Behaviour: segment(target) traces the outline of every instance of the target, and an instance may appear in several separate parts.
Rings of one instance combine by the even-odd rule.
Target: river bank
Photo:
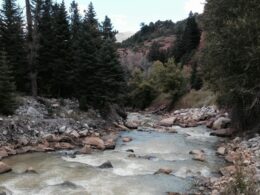
[[[1,158],[9,157],[1,162],[3,172],[15,173],[18,165],[14,162],[19,161],[21,154],[36,152],[47,152],[46,158],[50,158],[57,151],[66,161],[86,164],[97,167],[109,160],[105,167],[115,166],[110,176],[118,175],[129,172],[128,167],[134,166],[127,164],[123,166],[114,159],[119,158],[120,161],[145,165],[149,164],[150,170],[146,171],[144,175],[153,173],[173,176],[175,181],[181,178],[187,182],[189,177],[195,178],[201,182],[194,188],[192,193],[203,194],[219,194],[234,176],[234,167],[237,167],[236,158],[240,152],[244,158],[242,165],[250,165],[250,169],[255,170],[254,177],[259,180],[259,136],[253,139],[245,140],[237,138],[233,141],[222,137],[230,137],[234,131],[229,128],[230,120],[227,114],[220,111],[214,106],[194,109],[183,109],[161,115],[146,113],[129,113],[125,121],[119,117],[108,125],[98,112],[93,110],[86,112],[79,111],[77,102],[69,100],[44,99],[38,100],[28,97],[23,99],[23,104],[19,107],[14,116],[2,117],[0,121],[2,130],[0,134],[1,142],[0,154]],[[37,163],[29,164],[18,169],[20,173],[37,172]],[[139,167],[129,169],[131,173],[141,174]],[[102,158],[94,163],[85,159],[100,158],[100,153]],[[165,179],[161,189],[171,180]],[[154,148],[154,139],[160,137]],[[181,151],[180,154],[172,149],[176,148]],[[181,161],[188,163],[183,168]],[[161,143],[169,139],[166,146]],[[176,188],[168,188],[169,193]],[[85,157],[83,162],[77,159]],[[165,163],[155,165],[157,161]],[[183,193],[186,191],[178,190],[176,192]],[[108,159],[101,155],[108,155]],[[199,142],[206,145],[200,146]],[[180,150],[187,147],[185,151]],[[14,158],[14,161],[7,160]],[[158,180],[154,178],[154,183]],[[221,137],[217,139],[216,135]]]

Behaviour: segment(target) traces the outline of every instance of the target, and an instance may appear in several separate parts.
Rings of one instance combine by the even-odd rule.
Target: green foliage
[[[6,115],[12,114],[14,112],[16,105],[15,96],[14,94],[15,90],[15,86],[13,80],[12,74],[9,68],[7,63],[7,59],[5,54],[2,50],[0,53],[0,113]]]
[[[186,81],[184,77],[180,68],[176,66],[172,59],[164,64],[158,61],[154,63],[148,75],[145,77],[140,70],[135,72],[132,79],[129,84],[130,86],[130,101],[133,106],[139,108],[143,109],[147,107],[151,104],[153,100],[162,94],[169,94],[171,97],[172,103],[174,103],[186,92],[187,88]]]
[[[155,61],[160,61],[164,63],[166,62],[169,57],[169,52],[170,54],[169,50],[165,49],[161,49],[161,45],[158,42],[154,41],[151,47],[147,56],[148,60],[152,62]]]
[[[208,0],[205,7],[204,20],[204,28],[206,32],[206,46],[202,61],[204,69],[205,77],[212,89],[218,92],[221,105],[231,109],[234,127],[240,129],[251,129],[259,125],[260,118],[260,95],[259,97],[260,89],[259,82],[260,84],[260,71],[259,67],[260,61],[260,9],[258,0],[232,0],[228,1],[222,0]]]

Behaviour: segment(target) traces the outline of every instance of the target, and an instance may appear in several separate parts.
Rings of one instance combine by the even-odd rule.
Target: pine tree
[[[92,3],[90,3],[87,11],[83,20],[82,28],[80,36],[79,53],[79,66],[77,70],[77,87],[76,92],[78,95],[81,109],[87,109],[86,103],[94,106],[98,104],[97,96],[96,96],[99,84],[97,77],[98,53],[101,46],[101,34],[99,30],[99,26],[98,22],[96,18],[96,14]]]
[[[110,19],[106,16],[104,21],[102,24],[101,30],[103,35],[103,43],[101,48],[99,52],[99,63],[97,75],[100,84],[99,89],[99,93],[97,97],[99,100],[99,105],[102,107],[109,103],[116,102],[120,105],[120,97],[124,92],[126,85],[124,77],[124,73],[122,67],[119,62],[118,57],[116,44],[116,40],[115,36],[117,32],[113,30],[113,27]]]
[[[60,5],[56,3],[53,7],[52,22],[53,28],[53,32],[55,36],[52,45],[53,43],[53,55],[52,70],[53,76],[51,79],[51,95],[54,96],[58,97],[60,96],[65,97],[70,95],[71,88],[70,90],[69,85],[70,80],[69,78],[71,57],[70,42],[70,34],[68,18],[64,2],[64,0]]]
[[[12,74],[10,68],[8,67],[6,54],[2,51],[0,53],[0,113],[6,115],[12,114],[13,113],[16,106],[15,96],[14,94],[15,90],[15,86],[13,80]]]
[[[6,52],[6,57],[14,74],[15,82],[19,91],[24,91],[28,90],[26,84],[28,81],[28,69],[26,60],[25,45],[25,36],[23,31],[22,10],[18,6],[15,0],[4,0],[0,12],[1,21],[0,28],[1,41]]]
[[[52,94],[52,78],[56,77],[53,74],[54,47],[53,43],[54,43],[55,36],[54,34],[52,22],[53,22],[52,17],[52,4],[51,0],[45,0],[43,3],[42,7],[43,11],[42,10],[42,15],[39,22],[39,45],[38,58],[39,62],[38,67],[38,90],[40,95],[47,95],[51,96]]]

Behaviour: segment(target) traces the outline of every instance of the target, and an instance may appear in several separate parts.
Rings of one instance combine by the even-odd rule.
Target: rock
[[[226,117],[221,117],[216,120],[214,122],[212,126],[213,129],[218,130],[223,128],[227,128],[230,123],[231,123],[231,119]]]
[[[214,189],[211,193],[211,195],[220,195],[220,192],[219,191],[215,189],[215,191]]]
[[[128,157],[131,158],[136,158],[136,155],[134,154],[129,154]]]
[[[79,132],[80,137],[86,137],[88,135],[89,131],[90,130],[84,130]]]
[[[153,174],[156,174],[154,175],[159,174],[167,174],[167,175],[171,174],[173,170],[168,168],[161,168]]]
[[[159,122],[159,125],[168,127],[173,125],[176,120],[176,117],[172,117],[164,119]]]
[[[201,154],[195,154],[192,159],[198,161],[204,162],[205,161],[205,157],[203,153],[199,153]]]
[[[134,150],[132,149],[127,149],[126,152],[129,152],[134,153]]]
[[[58,139],[55,135],[51,134],[47,134],[43,136],[43,140],[44,139],[49,142],[54,142],[58,141]]]
[[[34,174],[38,174],[37,171],[35,171],[33,167],[28,167],[25,171],[24,173]]]
[[[124,142],[131,142],[132,140],[132,138],[130,137],[125,137],[121,140]]]
[[[228,128],[227,129],[223,129],[217,130],[213,132],[210,133],[211,136],[224,137],[231,137],[235,131],[234,129]]]
[[[116,144],[114,140],[115,139],[107,139],[107,141],[106,139],[104,143],[105,145],[105,149],[109,149],[107,150],[111,149],[109,150],[114,150],[116,146]]]
[[[236,171],[236,167],[232,165],[231,166],[227,166],[227,167],[220,168],[220,173],[224,176],[230,177],[230,176],[234,175]]]
[[[203,154],[205,152],[202,150],[193,150],[188,153],[194,155],[199,154]]]
[[[138,158],[146,159],[147,160],[151,160],[157,158],[154,156],[149,155],[145,155],[143,156],[138,156]]]
[[[74,131],[70,132],[70,135],[76,138],[79,138],[80,136],[80,135],[76,130],[72,130]]]
[[[82,142],[88,145],[90,145],[98,149],[104,150],[105,149],[105,145],[104,141],[100,138],[96,137],[88,137]]]
[[[21,137],[20,139],[19,137],[18,143],[19,145],[24,146],[28,145],[29,144],[29,140],[25,137]]]
[[[65,126],[63,126],[59,128],[59,133],[64,133],[66,131],[67,127]]]
[[[113,168],[113,166],[111,162],[110,161],[106,161],[106,162],[102,164],[99,166],[98,167],[98,168],[103,169]]]
[[[217,154],[221,155],[225,155],[226,151],[226,148],[224,147],[219,147],[217,150]]]
[[[59,143],[55,143],[54,148],[59,149],[64,149],[68,150],[76,148],[71,144],[66,142],[59,142],[61,143],[57,142]]]
[[[15,155],[16,153],[16,152],[12,147],[6,146],[4,147],[5,151],[9,154],[7,155]],[[0,151],[1,152],[1,149]],[[0,155],[1,157],[1,154]]]
[[[176,192],[167,192],[167,195],[182,195],[180,193]]]
[[[43,114],[42,114],[34,108],[33,107],[29,107],[26,113],[26,115],[27,115],[34,118],[43,118]]]
[[[8,152],[4,149],[2,149],[4,148],[0,149],[0,157],[3,158],[8,156]]]
[[[12,195],[13,193],[8,189],[4,187],[0,186],[0,195]]]
[[[61,187],[75,189],[79,187],[75,184],[69,181],[66,181],[60,184],[56,184],[55,186],[60,186]]]
[[[172,128],[166,131],[169,133],[177,133],[177,130]]]
[[[9,166],[3,162],[0,162],[0,174],[6,173],[11,171],[12,170],[10,166]]]
[[[79,151],[80,154],[91,154],[92,152],[91,148],[90,147],[86,145],[87,146],[85,146],[81,149]]]
[[[213,120],[209,120],[206,124],[206,127],[211,128],[212,128],[214,121]]]
[[[136,122],[132,121],[127,121],[125,124],[126,127],[130,129],[137,129],[138,128],[138,124]]]

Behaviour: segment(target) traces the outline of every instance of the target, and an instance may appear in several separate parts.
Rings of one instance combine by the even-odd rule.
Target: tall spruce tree
[[[14,75],[15,82],[19,91],[24,91],[28,88],[27,83],[27,71],[28,71],[27,67],[25,47],[25,36],[23,30],[22,11],[17,4],[15,0],[4,0],[0,12],[1,21],[0,28],[1,41],[6,52],[6,58],[10,65],[10,70],[11,68]]]
[[[69,78],[71,58],[70,41],[70,34],[68,18],[64,2],[63,0],[61,4],[56,3],[53,7],[52,23],[53,29],[54,38],[53,43],[53,53],[52,72],[53,76],[51,78],[51,95],[58,97],[60,96],[65,97],[70,95],[71,90],[69,86],[70,79]]]
[[[98,77],[100,85],[99,86],[99,93],[98,97],[100,106],[103,107],[107,104],[115,102],[120,103],[120,98],[124,92],[126,85],[125,81],[124,74],[121,64],[119,63],[116,44],[116,40],[115,36],[117,32],[113,28],[110,18],[106,16],[104,21],[102,24],[101,29],[103,41],[102,46],[99,52],[99,56]]]
[[[70,32],[71,60],[71,67],[69,76],[70,84],[69,86],[72,94],[75,94],[78,90],[78,85],[77,87],[78,81],[78,71],[80,68],[81,62],[80,64],[81,55],[83,52],[83,48],[80,47],[81,36],[82,30],[82,25],[81,16],[79,12],[78,5],[75,1],[72,1],[70,8]]]
[[[53,22],[52,17],[52,4],[51,0],[45,0],[43,3],[42,8],[42,12],[41,17],[39,21],[39,27],[38,31],[39,35],[39,41],[38,62],[39,62],[38,67],[38,90],[41,95],[47,95],[51,96],[52,94],[52,80],[55,76],[53,74],[54,46],[53,44],[55,39],[55,34],[54,34],[52,22]]]
[[[16,106],[15,95],[14,96],[15,89],[15,85],[13,81],[13,75],[8,64],[7,58],[5,52],[4,53],[2,49],[0,52],[0,113],[6,115],[12,114],[13,113]]]
[[[87,109],[87,105],[93,105],[94,107],[99,104],[98,95],[99,85],[99,81],[97,77],[98,61],[98,54],[101,47],[101,34],[99,30],[99,26],[98,22],[96,18],[96,14],[92,3],[90,3],[87,11],[83,20],[81,33],[80,37],[79,52],[80,50],[79,57],[79,66],[77,70],[77,87],[76,92],[78,95],[79,100],[81,109]]]

